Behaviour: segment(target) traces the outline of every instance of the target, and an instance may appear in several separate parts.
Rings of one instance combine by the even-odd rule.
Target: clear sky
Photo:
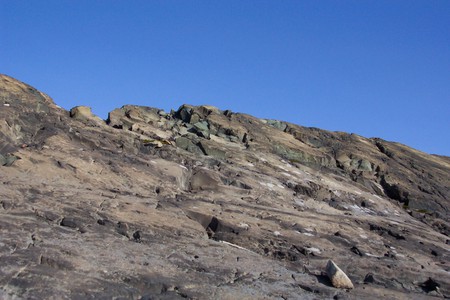
[[[30,84],[51,96],[57,104],[67,109],[77,105],[89,105],[101,118],[106,118],[108,112],[127,103],[170,109],[184,104],[208,104],[265,118],[279,119],[302,125],[337,131],[343,131],[400,142],[429,153],[450,155],[450,0],[423,0],[354,0],[313,1],[266,0],[203,0],[142,0],[103,0],[46,0],[40,1],[0,0],[0,72]]]

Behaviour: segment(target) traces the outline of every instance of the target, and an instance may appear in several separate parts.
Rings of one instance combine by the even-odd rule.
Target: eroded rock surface
[[[71,113],[56,106],[48,96],[8,76],[0,75],[0,298],[49,299],[174,299],[178,298],[199,299],[406,299],[450,297],[449,232],[450,158],[429,155],[400,144],[338,132],[330,132],[273,120],[266,120],[209,106],[183,106],[169,113],[156,108],[127,105],[111,112],[108,119],[102,122],[85,108],[77,108]],[[330,259],[343,268],[355,289],[345,290],[334,288],[324,269]]]

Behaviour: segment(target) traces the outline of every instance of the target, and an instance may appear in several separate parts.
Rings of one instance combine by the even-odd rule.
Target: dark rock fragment
[[[371,283],[375,283],[375,278],[373,274],[372,273],[368,273],[368,275],[367,273],[364,279],[364,283],[366,284]]]
[[[436,282],[433,278],[430,277],[424,282],[419,286],[427,293],[434,291],[436,291],[440,286],[440,284]]]
[[[397,232],[383,227],[375,224],[369,224],[369,229],[370,231],[374,231],[378,233],[381,236],[385,233],[397,239],[398,240],[403,240],[407,239],[401,234]]]
[[[201,213],[193,211],[186,211],[186,216],[193,220],[197,221],[205,230],[209,238],[212,238],[216,240],[220,240],[232,242],[231,237],[239,234],[239,229],[235,228],[236,227],[230,225],[214,216],[208,215]]]
[[[193,109],[191,106],[187,105],[182,105],[174,115],[175,118],[180,119],[184,122],[189,123],[190,123],[191,117],[193,113]]]
[[[364,255],[363,252],[362,252],[355,246],[353,246],[350,250],[354,253],[360,256],[363,256]]]
[[[398,201],[404,204],[406,208],[409,204],[409,192],[407,191],[401,186],[397,183],[391,182],[391,178],[390,180],[388,176],[382,175],[380,183],[383,188],[386,195],[386,196],[390,198]]]
[[[66,227],[72,228],[75,229],[80,227],[80,225],[78,221],[76,219],[68,217],[65,217],[61,220],[60,224],[61,226]]]
[[[140,243],[142,242],[141,237],[141,231],[137,230],[139,231],[135,231],[133,234],[133,237],[134,241]]]

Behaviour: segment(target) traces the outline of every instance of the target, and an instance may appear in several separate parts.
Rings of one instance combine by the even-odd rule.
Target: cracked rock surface
[[[5,75],[0,76],[0,299],[9,299],[375,299],[428,299],[450,297],[449,235],[450,157],[425,154],[401,144],[350,134],[303,127],[276,120],[266,120],[209,106],[182,105],[177,111],[168,112],[155,108],[127,105],[112,111],[105,122],[93,115],[88,107],[79,106],[69,112],[57,106],[50,97],[30,86]],[[353,289],[335,288],[325,272],[328,260],[335,262],[353,284]]]

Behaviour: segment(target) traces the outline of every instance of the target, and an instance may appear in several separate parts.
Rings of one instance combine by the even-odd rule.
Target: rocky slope
[[[25,84],[5,75],[0,75],[0,298],[11,299],[320,299],[421,299],[450,296],[449,233],[450,158],[426,154],[397,143],[350,134],[303,127],[275,120],[265,120],[208,106],[183,106],[169,113],[155,108],[127,105],[111,112],[106,122],[93,115],[87,107],[76,107],[69,112],[57,106],[48,96]],[[329,273],[336,265],[346,273],[352,285],[339,286]]]

